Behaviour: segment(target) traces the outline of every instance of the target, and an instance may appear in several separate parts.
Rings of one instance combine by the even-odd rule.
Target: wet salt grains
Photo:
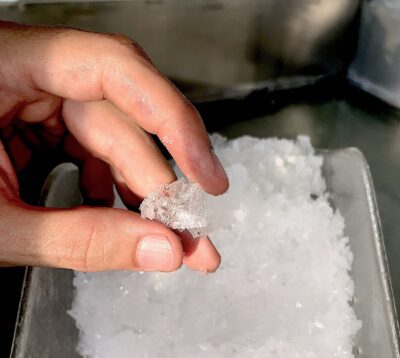
[[[146,358],[237,357],[306,358],[352,358],[352,340],[360,325],[349,303],[353,295],[353,283],[349,273],[352,261],[347,238],[343,236],[343,218],[329,206],[324,181],[321,175],[322,157],[316,156],[307,138],[301,136],[295,141],[272,139],[264,140],[245,137],[230,141],[218,136],[213,136],[214,148],[226,169],[230,180],[230,191],[222,197],[206,197],[210,235],[222,254],[222,265],[215,274],[201,275],[184,268],[173,274],[120,272],[75,274],[76,297],[71,312],[80,330],[79,352],[86,357],[116,358],[130,357]]]

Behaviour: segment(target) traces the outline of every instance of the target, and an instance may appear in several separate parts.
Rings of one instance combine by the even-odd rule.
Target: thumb
[[[161,224],[143,219],[137,214],[123,210],[115,209],[79,207],[74,209],[46,209],[13,204],[15,205],[0,205],[0,262],[4,265],[24,265],[66,268],[84,271],[94,271],[120,269],[147,271],[174,271],[180,267],[183,259],[183,250],[180,240],[176,234]]]

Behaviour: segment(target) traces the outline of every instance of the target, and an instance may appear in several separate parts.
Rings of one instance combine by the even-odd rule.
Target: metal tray
[[[377,358],[400,358],[399,347],[399,331],[391,287],[375,195],[369,170],[363,155],[356,149],[351,148],[342,150],[321,152],[325,159],[323,168],[328,190],[331,194],[332,206],[339,209],[346,221],[345,233],[349,236],[354,258],[352,274],[355,281],[355,291],[354,308],[363,325],[356,338],[354,346],[354,357]],[[73,272],[69,270],[38,268],[27,269],[20,306],[19,318],[15,333],[11,357],[16,358],[30,357],[35,358],[71,358],[80,357],[75,350],[79,333],[72,318],[67,314],[73,300]],[[43,194],[43,205],[50,207],[70,207],[81,203],[78,185],[78,169],[70,164],[63,164],[55,169],[46,182]]]

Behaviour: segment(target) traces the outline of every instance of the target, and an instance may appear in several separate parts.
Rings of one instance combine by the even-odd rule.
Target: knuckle
[[[107,40],[111,42],[111,44],[114,49],[115,53],[124,52],[144,59],[150,61],[149,57],[141,46],[129,37],[125,35],[121,34],[106,34],[105,36]]]
[[[102,34],[102,36],[109,40],[114,46],[129,47],[133,41],[132,39],[125,35],[121,34],[117,34],[111,33],[113,34]]]

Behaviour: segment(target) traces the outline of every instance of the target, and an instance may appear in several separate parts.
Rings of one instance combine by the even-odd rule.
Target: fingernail
[[[215,175],[221,179],[224,180],[228,180],[226,173],[223,167],[218,158],[212,148],[211,151],[211,152],[214,164]]]
[[[138,245],[137,260],[139,267],[145,270],[164,271],[168,271],[173,267],[174,263],[174,256],[171,244],[165,235],[153,234],[155,235],[149,235],[141,238]]]

